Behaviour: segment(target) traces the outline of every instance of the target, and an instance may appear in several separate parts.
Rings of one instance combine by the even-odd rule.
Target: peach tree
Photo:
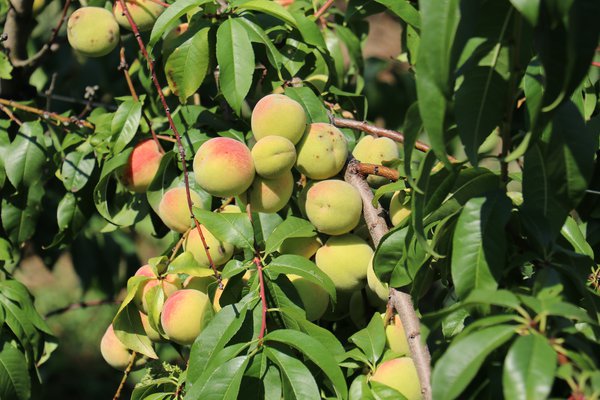
[[[131,393],[132,399],[313,399],[600,398],[600,268],[596,263],[600,243],[599,94],[600,3],[595,0],[373,0],[369,1],[247,0],[182,0],[50,1],[14,0],[0,2],[4,30],[0,60],[0,267],[0,398],[28,399],[43,390],[44,363],[61,349],[25,286],[13,276],[25,254],[36,252],[51,260],[64,251],[84,260],[81,271],[120,303],[98,347],[107,363],[124,374],[114,398],[119,398],[132,369],[147,368]],[[363,48],[375,15],[384,11],[401,23],[402,52],[395,61],[409,90],[384,95],[398,126],[369,123],[368,74]],[[161,238],[170,244],[155,257],[131,261],[124,238],[138,235]],[[134,267],[129,276],[116,277],[117,264],[126,257]],[[180,358],[160,357],[166,347],[175,349]],[[83,100],[57,95],[86,91]]]

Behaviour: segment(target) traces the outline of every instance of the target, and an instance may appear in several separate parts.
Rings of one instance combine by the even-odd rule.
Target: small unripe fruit
[[[139,312],[143,328],[146,334],[150,340],[154,342],[158,342],[162,340],[162,338],[159,333],[158,331],[157,331],[151,326],[147,315],[141,312]]]
[[[257,174],[265,178],[271,179],[280,176],[286,172],[290,171],[296,161],[296,150],[293,143],[286,138],[279,136],[268,136],[259,140],[253,147],[251,152]]]
[[[395,353],[400,356],[404,356],[409,355],[409,346],[408,341],[400,317],[397,315],[395,315],[391,324],[387,325],[385,329],[388,348]]]
[[[169,190],[164,194],[159,204],[158,211],[158,215],[167,227],[177,232],[182,233],[191,227],[192,220],[188,206],[186,188],[184,187],[177,187]],[[200,206],[202,201],[200,195],[194,191],[190,191],[190,195],[193,205]]]
[[[111,52],[117,45],[120,38],[119,27],[114,17],[108,10],[98,7],[82,7],[73,12],[69,18],[67,25],[67,34],[68,40],[72,48],[78,52],[88,57],[98,57],[103,56]]]
[[[239,206],[232,204],[227,204],[218,211],[218,212],[223,213],[241,213],[242,211]]]
[[[205,226],[201,225],[201,229],[204,238],[209,249],[209,253],[212,259],[213,263],[217,266],[225,264],[233,255],[234,248],[231,244],[218,240]],[[199,233],[197,229],[192,229],[183,244],[184,250],[191,252],[198,263],[204,266],[209,266],[209,261]]]
[[[307,237],[289,238],[284,240],[280,246],[279,253],[283,254],[287,254],[298,255],[303,257],[309,259],[314,256],[316,252],[322,245],[322,244],[318,237],[315,236],[311,237]]]
[[[334,126],[326,123],[313,123],[298,145],[296,166],[297,170],[309,178],[319,180],[326,179],[334,176],[341,171],[346,161],[348,153],[348,148],[347,141],[342,132]]]
[[[319,285],[300,276],[291,274],[287,276],[294,286],[304,306],[307,320],[312,321],[320,319],[326,311],[329,304],[329,296],[325,290]]]
[[[367,286],[368,284],[367,296],[371,304],[376,307],[377,306],[387,303],[389,295],[389,285],[381,282],[375,274],[373,266],[373,257],[368,265],[367,274]]]
[[[390,202],[389,209],[389,213],[391,222],[395,226],[399,225],[405,219],[410,216],[411,210],[410,204],[409,202],[405,204],[405,200],[407,193],[405,190],[401,190],[394,193]]]
[[[161,279],[158,279],[149,265],[144,265],[137,270],[134,276],[146,276],[151,278],[151,279],[140,285],[133,300],[139,310],[147,315],[148,311],[148,304],[146,298],[146,296],[149,290],[154,287],[160,285],[166,298],[167,298],[173,293],[182,287],[181,279],[175,274],[169,274]]]
[[[288,202],[292,195],[294,184],[294,179],[290,170],[280,176],[272,179],[268,179],[260,177],[256,177],[252,185],[248,191],[246,197],[249,195],[249,200],[253,211],[268,213],[274,213],[282,209]]]
[[[251,121],[251,127],[253,134],[257,141],[268,136],[281,136],[290,140],[293,144],[297,144],[302,137],[306,128],[306,115],[304,110],[300,104],[294,100],[282,94],[271,94],[262,98],[256,105],[252,112]]]
[[[399,152],[398,147],[395,142],[391,139],[384,137],[375,138],[372,136],[367,135],[360,140],[355,147],[352,153],[355,158],[361,162],[381,165],[385,162],[389,162],[399,158]],[[373,175],[369,175],[367,179],[368,183],[375,186],[380,186],[388,182],[389,182],[386,178]]]
[[[165,7],[151,0],[124,0],[130,15],[137,26],[139,31],[142,32],[151,30],[157,18],[164,11]],[[113,12],[114,16],[119,25],[128,30],[132,30],[130,23],[124,14],[123,9],[119,0],[114,2]]]
[[[384,362],[378,366],[370,380],[381,383],[395,389],[409,400],[418,400],[422,399],[421,389],[417,372],[413,360],[408,357],[401,357]]]
[[[173,294],[165,303],[161,315],[161,324],[166,334],[170,340],[183,345],[189,345],[193,343],[197,336],[201,333],[203,326],[205,314],[212,306],[209,297],[204,293],[200,291],[191,289],[182,289]]]
[[[220,197],[230,197],[239,195],[246,191],[251,184],[255,176],[255,170],[251,152],[245,144],[233,139],[222,137],[217,137],[209,140],[201,145],[194,158],[194,162],[193,167],[196,181],[202,188],[212,195]]]
[[[101,340],[100,347],[101,353],[105,361],[111,366],[116,369],[123,371],[127,368],[131,359],[131,351],[116,337],[112,323],[107,329]],[[135,363],[135,366],[140,366],[144,364],[145,360],[139,357]]]
[[[341,236],[333,236],[316,252],[316,263],[319,268],[329,276],[338,291],[348,292],[357,290],[362,288],[366,279],[368,265],[373,254],[372,248],[363,240],[352,234],[348,234]]]
[[[315,184],[307,191],[305,207],[306,213],[311,223],[316,227],[318,231],[331,235],[341,235],[349,232],[357,226],[360,220],[362,209],[362,201],[359,192],[351,185],[345,181],[337,180],[326,180]]]
[[[128,189],[137,193],[144,193],[154,178],[159,168],[161,160],[163,155],[160,151],[155,141],[150,139],[141,142],[135,146],[130,155],[123,173],[123,181]]]

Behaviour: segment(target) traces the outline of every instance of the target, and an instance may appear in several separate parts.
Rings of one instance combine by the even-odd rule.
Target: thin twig
[[[46,105],[45,109],[50,111],[51,106],[52,94],[54,90],[56,81],[58,75],[55,71],[55,73],[53,73],[51,77],[51,81],[49,87],[45,92],[46,100]]]
[[[400,292],[392,288],[390,291],[390,301],[401,319],[407,338],[412,358],[415,364],[421,386],[422,395],[424,400],[431,400],[431,395],[430,376],[431,372],[429,352],[426,345],[421,342],[420,329],[420,324],[409,294]],[[363,204],[363,215],[373,242],[374,246],[378,246],[383,236],[389,231],[385,221],[381,216],[383,211],[379,205],[373,207],[373,194],[364,177],[358,171],[356,160],[351,160],[346,169],[345,176],[345,180],[352,185],[359,191]]]
[[[156,135],[157,138],[161,140],[168,141],[174,143],[178,142],[177,141],[175,138],[165,135]]]
[[[333,4],[335,0],[327,0],[327,2],[320,8],[316,11],[314,15],[315,19],[319,19]]]
[[[371,175],[375,175],[383,177],[392,181],[397,181],[400,179],[400,175],[398,171],[391,168],[376,164],[364,163],[359,162],[356,166],[357,172],[364,176]]]
[[[262,313],[261,326],[258,338],[259,344],[263,344],[262,343],[266,330],[266,322],[268,307],[266,296],[262,261],[260,257],[260,253],[255,240],[254,245],[254,256],[253,261],[256,266],[259,279],[259,296],[261,300],[262,306]],[[247,214],[250,221],[251,225],[253,225],[253,220],[252,216],[251,205],[249,201],[246,207]]]
[[[183,243],[189,234],[191,232],[192,228],[190,228],[186,231],[185,231],[172,250],[171,255],[169,258],[168,262],[169,264],[174,260],[177,253],[183,244]]]
[[[170,110],[155,72],[154,62],[149,55],[144,44],[137,26],[130,14],[125,0],[118,0],[123,12],[131,27],[141,52],[145,59],[149,70],[152,81],[156,89],[168,120],[170,128],[175,136],[181,160],[187,199],[188,207],[191,216],[197,229],[209,263],[219,283],[219,287],[222,288],[222,279],[220,273],[218,272],[210,254],[208,246],[199,222],[193,213],[193,203],[191,197],[188,172],[187,168],[185,150],[179,133],[174,123]]]
[[[5,106],[1,104],[0,105],[0,110],[7,114],[9,118],[10,119],[20,126],[22,125],[22,121],[21,121],[14,115],[10,109]]]
[[[65,117],[60,115],[53,112],[50,112],[33,107],[24,105],[11,100],[0,98],[0,104],[16,109],[35,114],[45,119],[52,119],[61,123],[68,125],[73,124],[81,127],[85,127],[90,129],[94,129],[94,125],[89,122],[85,120],[81,120],[74,117]]]
[[[113,398],[113,400],[118,400],[120,397],[122,390],[124,387],[127,379],[134,365],[137,354],[136,352],[132,352],[128,365],[123,374],[123,376],[115,394]]]

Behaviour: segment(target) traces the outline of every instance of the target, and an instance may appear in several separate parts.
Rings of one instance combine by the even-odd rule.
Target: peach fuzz
[[[295,288],[304,306],[306,313],[306,320],[313,321],[320,319],[327,310],[329,303],[329,295],[321,286],[301,276],[290,274],[288,278]]]
[[[251,152],[245,144],[233,139],[222,137],[218,137],[209,140],[201,145],[194,158],[193,168],[196,181],[202,188],[212,195],[219,197],[230,197],[239,195],[246,191],[251,185],[255,175],[255,170]]]
[[[348,155],[348,146],[346,138],[341,131],[334,126],[326,123],[314,123],[309,126],[308,130],[297,147],[297,154],[296,169],[311,179],[320,180],[329,178],[334,176],[340,172],[344,166]]]
[[[189,229],[192,225],[192,220],[189,209],[187,199],[187,195],[185,187],[176,187],[165,192],[159,204],[158,211],[158,215],[167,227],[177,232],[182,233]],[[200,206],[202,201],[200,195],[194,191],[190,191],[190,195],[193,205]]]
[[[139,31],[142,32],[151,30],[156,20],[166,8],[151,0],[125,0],[130,15],[137,26]],[[120,26],[128,30],[132,30],[131,26],[123,11],[120,1],[114,1],[113,11],[114,17]]]
[[[208,310],[212,306],[208,295],[200,291],[191,289],[183,289],[174,293],[165,303],[161,315],[161,324],[165,333],[171,340],[183,345],[191,345],[202,330],[205,314]]]
[[[283,241],[279,249],[279,253],[283,254],[287,254],[298,255],[308,259],[312,258],[315,254],[318,249],[322,246],[322,242],[320,240],[316,235],[312,237],[306,237],[288,238]]]
[[[388,386],[398,391],[409,400],[418,400],[422,399],[421,389],[417,372],[413,360],[408,357],[401,357],[384,362],[378,366],[374,374],[372,375],[371,380]]]
[[[390,202],[389,209],[390,220],[391,220],[393,226],[397,226],[408,217],[409,217],[411,213],[411,207],[409,201],[408,204],[404,204],[405,200],[408,190],[402,190],[394,193]]]
[[[351,185],[345,181],[337,180],[326,180],[315,183],[308,191],[306,197],[305,209],[309,220],[316,227],[318,231],[331,235],[341,235],[349,232],[357,226],[360,220],[362,209],[362,201],[359,192]]]
[[[397,144],[391,139],[384,137],[380,137],[376,138],[372,136],[367,135],[360,140],[355,147],[352,153],[355,158],[361,162],[381,165],[385,162],[389,162],[399,158],[399,150]],[[369,175],[367,179],[368,183],[374,186],[380,186],[390,181],[385,178],[373,175]]]
[[[405,331],[402,324],[400,317],[396,314],[390,324],[386,326],[385,330],[388,348],[399,356],[409,356],[409,346]]]
[[[302,137],[306,128],[306,115],[302,106],[294,100],[282,94],[271,94],[264,97],[257,103],[252,112],[251,121],[251,128],[254,136],[257,141],[268,136],[281,136],[286,138],[294,144],[298,143]]]
[[[249,200],[253,211],[268,213],[274,213],[281,210],[287,204],[291,197],[294,186],[294,179],[291,172],[287,171],[282,175],[272,179],[268,179],[260,177],[256,177],[246,195],[246,201]]]
[[[291,170],[296,161],[296,150],[293,143],[286,138],[279,136],[268,136],[259,140],[254,146],[251,151],[255,167],[257,174],[264,178],[272,179],[281,175]]]
[[[120,38],[119,26],[110,11],[100,7],[83,7],[74,11],[70,16],[67,23],[67,35],[68,41],[72,48],[82,55],[89,57],[100,57],[109,53],[116,47],[119,42]]]
[[[128,189],[137,193],[144,193],[147,189],[157,173],[163,155],[159,149],[155,141],[151,139],[147,139],[137,144],[133,149],[123,172],[123,181]]]
[[[102,356],[109,365],[118,370],[124,371],[129,364],[131,357],[131,352],[117,337],[114,331],[113,324],[109,325],[102,338],[100,344],[100,348]],[[135,363],[135,366],[142,366],[146,361],[142,358],[138,358]]]
[[[234,249],[233,245],[219,240],[203,225],[200,226],[213,263],[217,266],[225,264],[232,257]],[[197,262],[203,266],[209,267],[209,261],[198,230],[195,228],[190,231],[183,244],[184,250],[192,253]]]

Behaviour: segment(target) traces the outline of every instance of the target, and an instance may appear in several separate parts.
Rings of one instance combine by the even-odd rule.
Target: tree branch
[[[118,400],[120,397],[122,390],[124,387],[127,379],[134,365],[137,354],[136,352],[132,352],[129,363],[123,374],[122,380],[121,381],[113,398],[113,400]]]
[[[253,262],[256,266],[259,279],[259,296],[261,300],[262,306],[262,313],[261,326],[258,338],[259,344],[263,344],[262,343],[266,330],[266,322],[268,307],[266,296],[264,278],[262,261],[260,257],[260,252],[256,245],[256,240],[254,240],[254,255]],[[253,225],[253,220],[252,216],[251,205],[249,201],[246,207],[247,214],[250,221],[251,225]]]
[[[314,15],[315,19],[319,19],[333,4],[336,1],[334,0],[327,0],[327,2],[320,8],[316,11]]]
[[[375,175],[383,177],[392,181],[398,181],[400,178],[399,172],[391,168],[376,164],[364,163],[356,163],[357,172],[364,176],[371,175]]]
[[[35,114],[39,116],[44,119],[52,119],[63,124],[68,125],[72,124],[81,127],[85,127],[90,129],[94,129],[94,125],[89,122],[85,120],[81,120],[74,117],[67,117],[57,114],[53,112],[50,112],[33,107],[21,104],[14,101],[0,98],[0,104],[16,109]]]

